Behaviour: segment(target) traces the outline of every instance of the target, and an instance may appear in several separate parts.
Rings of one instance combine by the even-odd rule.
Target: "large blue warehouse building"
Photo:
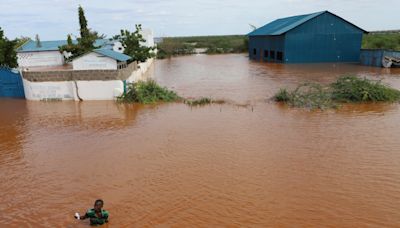
[[[289,17],[276,20],[248,34],[249,38],[249,53],[250,59],[269,62],[294,63],[338,62],[359,62],[362,37],[366,31],[345,20],[338,16],[327,11],[310,14]]]

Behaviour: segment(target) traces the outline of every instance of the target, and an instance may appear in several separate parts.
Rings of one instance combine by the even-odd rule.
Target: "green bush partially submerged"
[[[119,97],[118,100],[122,102],[132,103],[136,103],[149,104],[159,102],[172,102],[177,101],[181,99],[175,92],[167,89],[167,88],[159,86],[154,80],[150,80],[146,81],[140,81],[136,83],[129,85],[126,93]]]
[[[400,91],[389,87],[383,84],[379,81],[374,81],[366,79],[361,79],[354,76],[344,76],[328,86],[324,87],[319,84],[313,83],[308,83],[300,85],[293,91],[289,91],[285,89],[281,89],[274,97],[274,100],[278,102],[282,102],[294,107],[302,107],[312,109],[320,109],[333,108],[337,107],[338,103],[346,103],[353,102],[351,103],[364,102],[394,102],[400,100]]]
[[[196,99],[185,99],[178,96],[175,92],[168,89],[159,85],[153,80],[149,80],[147,81],[140,81],[133,84],[129,84],[128,88],[126,93],[117,98],[119,102],[129,103],[133,103],[150,104],[160,102],[173,102],[182,101],[186,104],[190,106],[202,106],[208,104],[222,104],[226,102],[222,100],[214,100],[210,98],[203,97]]]
[[[332,95],[332,99],[341,102],[394,102],[400,100],[400,91],[399,91],[381,83],[380,81],[374,81],[366,79],[362,79],[352,76],[346,76],[338,79],[335,83],[331,84],[333,90]]]
[[[286,89],[282,89],[274,96],[275,100],[279,102],[283,102],[295,107],[303,107],[311,109],[320,109],[335,108],[336,106],[335,102],[331,98],[331,94],[329,88],[325,88],[318,84],[314,83],[306,83],[299,86],[293,91],[287,91]]]

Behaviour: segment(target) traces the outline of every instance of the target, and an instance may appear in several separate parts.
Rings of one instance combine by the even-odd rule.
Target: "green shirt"
[[[100,216],[99,218],[94,209],[90,209],[86,212],[85,216],[88,218],[90,218],[90,224],[93,225],[103,225],[103,224],[108,222],[108,219],[109,215],[108,211],[102,209],[101,212],[101,218]]]

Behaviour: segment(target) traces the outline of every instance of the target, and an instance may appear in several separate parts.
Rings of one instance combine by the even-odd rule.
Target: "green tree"
[[[96,48],[94,44],[95,44],[96,39],[102,38],[106,37],[104,35],[100,35],[95,31],[91,31],[88,27],[88,22],[85,15],[84,9],[80,6],[78,8],[78,12],[80,28],[80,37],[77,38],[77,45],[72,42],[71,34],[67,36],[67,44],[59,48],[60,53],[61,52],[68,52],[72,54],[72,55],[68,60],[75,57],[82,55]]]
[[[132,57],[133,61],[141,62],[145,62],[146,60],[150,58],[155,57],[154,51],[155,47],[148,47],[141,44],[146,41],[141,33],[142,32],[142,28],[140,24],[135,26],[136,30],[135,32],[131,32],[127,30],[121,30],[121,31],[120,35],[115,36],[114,38],[120,41],[125,49],[123,53]]]
[[[0,65],[5,66],[7,66],[13,68],[18,66],[17,61],[16,51],[15,49],[17,44],[17,40],[11,40],[7,39],[4,35],[4,31],[3,31],[0,26]]]
[[[70,34],[68,34],[67,39],[67,45],[73,45],[73,43],[72,38]]]
[[[37,33],[35,37],[36,47],[38,47],[38,48],[42,47],[42,46],[39,35]]]
[[[89,51],[94,49],[94,43],[97,38],[97,33],[91,32],[89,28],[88,29],[88,24],[83,8],[80,6],[79,5],[78,12],[79,16],[80,32],[80,38],[78,38],[78,42],[82,48],[86,51]]]

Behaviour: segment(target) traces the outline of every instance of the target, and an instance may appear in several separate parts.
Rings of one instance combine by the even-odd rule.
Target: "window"
[[[270,53],[270,57],[271,59],[275,59],[275,51],[272,51],[271,49]]]
[[[268,50],[264,50],[264,58],[268,58],[269,51]]]
[[[253,55],[256,55],[257,53],[257,51],[254,47],[253,51]]]
[[[279,52],[278,50],[277,55],[277,60],[282,61],[283,61],[283,52]]]

